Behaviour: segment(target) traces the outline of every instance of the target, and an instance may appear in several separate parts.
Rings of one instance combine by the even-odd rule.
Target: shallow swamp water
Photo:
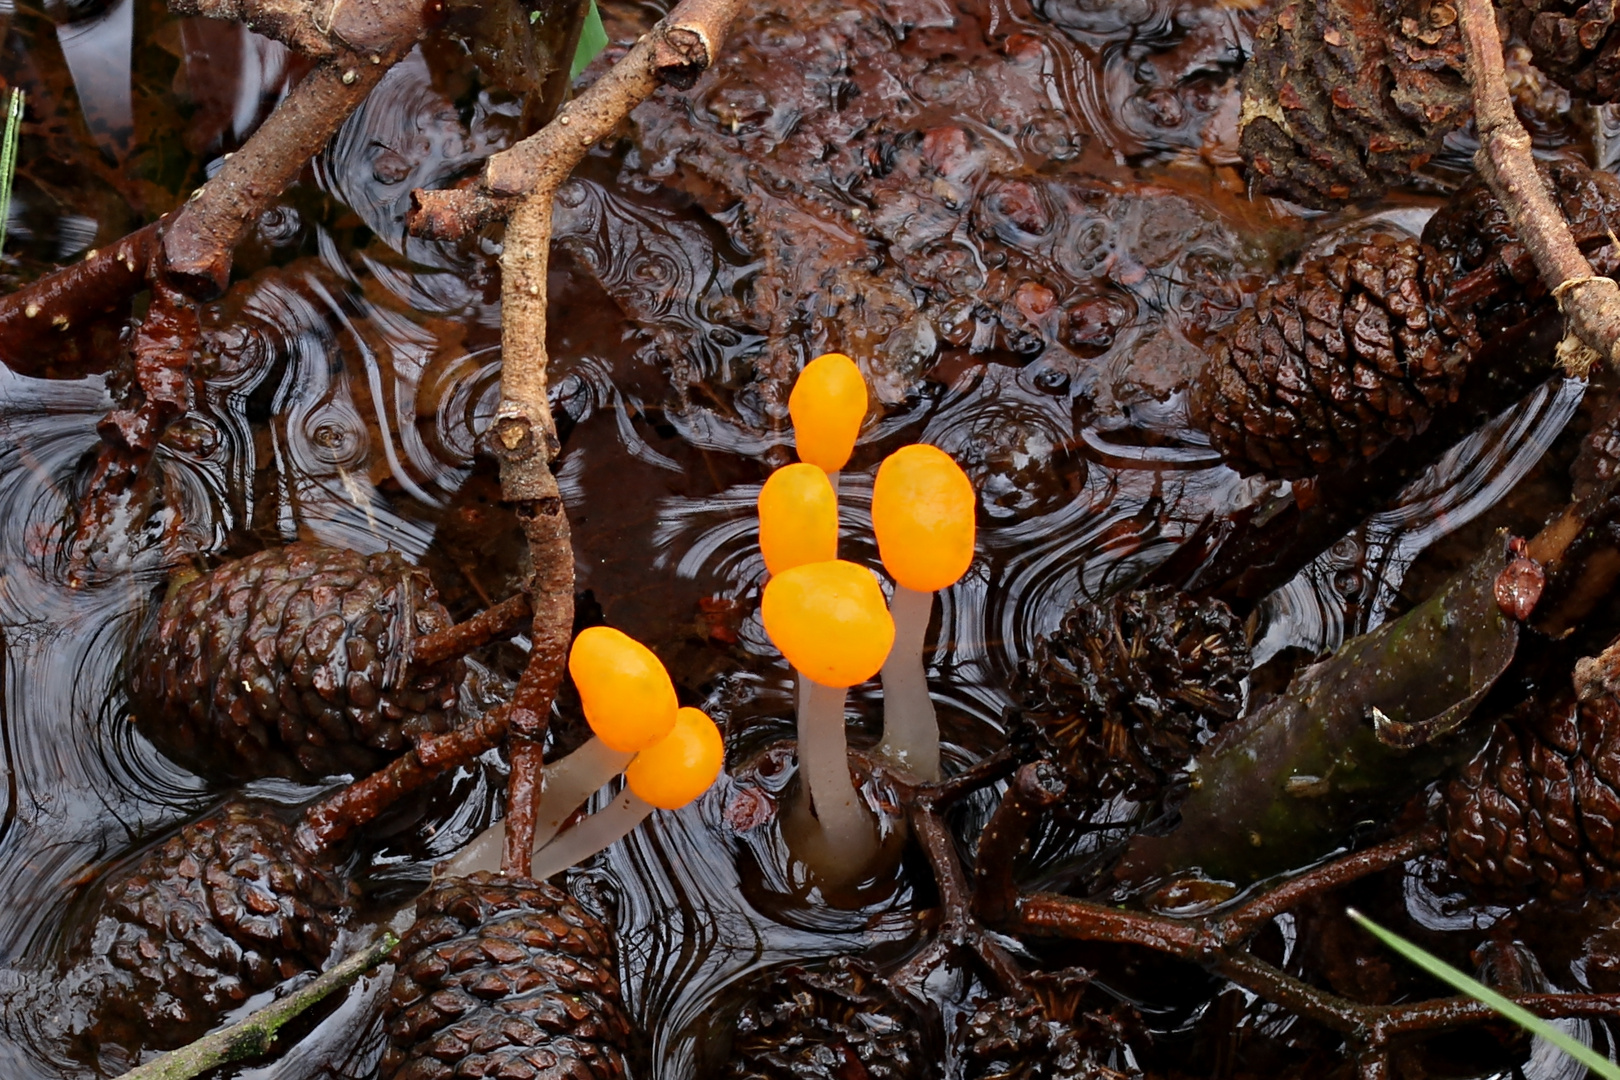
[[[1208,339],[1279,267],[1366,231],[1413,234],[1467,169],[1472,145],[1460,135],[1414,185],[1376,208],[1321,215],[1248,194],[1236,153],[1237,77],[1261,12],[1243,4],[1165,0],[778,0],[747,13],[710,77],[638,109],[620,142],[599,147],[559,197],[552,293],[553,400],[564,439],[558,471],[574,533],[582,621],[605,621],[648,643],[667,661],[681,695],[721,723],[731,768],[698,804],[656,818],[570,880],[617,927],[629,1010],[644,1032],[640,1070],[660,1080],[721,1074],[730,1015],[762,971],[847,953],[897,962],[928,934],[935,888],[918,856],[855,897],[825,897],[789,859],[773,811],[791,782],[792,674],[763,634],[755,496],[771,468],[792,458],[784,395],[799,364],[834,347],[860,358],[879,400],[843,479],[843,556],[877,565],[867,509],[875,463],[898,445],[925,440],[953,453],[979,489],[979,556],[939,607],[928,671],[954,767],[1001,746],[1015,670],[1074,602],[1130,588],[1222,521],[1287,500],[1288,486],[1237,475],[1186,422],[1183,393]],[[203,403],[161,447],[170,498],[111,538],[88,566],[68,566],[60,550],[118,375],[94,364],[25,377],[0,367],[0,628],[4,634],[0,848],[0,1073],[22,1079],[116,1074],[130,1062],[76,1042],[55,966],[93,884],[229,794],[165,759],[128,722],[125,659],[175,568],[305,538],[368,552],[391,548],[427,567],[458,618],[512,591],[523,542],[474,450],[498,396],[500,316],[493,247],[408,240],[402,219],[411,189],[444,185],[517,136],[522,108],[481,83],[459,46],[437,43],[401,62],[251,236],[229,294],[207,311]],[[8,287],[79,257],[175,205],[254,128],[302,69],[282,48],[235,25],[172,17],[150,0],[6,2],[0,76],[30,96],[2,272]],[[1555,378],[1460,439],[1391,501],[1353,518],[1246,610],[1260,687],[1401,610],[1499,524],[1529,532],[1568,493],[1564,474],[1585,388]],[[1110,946],[1054,948],[1043,961],[1094,968],[1097,991],[1138,1009],[1150,1037],[1133,1051],[1154,1076],[1284,1076],[1347,1068],[1330,1035],[1197,969]],[[1476,902],[1435,859],[1357,885],[1357,902],[1466,967],[1508,953],[1548,989],[1597,986],[1616,913],[1597,900],[1568,915]],[[430,789],[426,810],[374,829],[348,869],[367,899],[345,942],[360,942],[499,812],[504,766],[493,756]],[[375,975],[306,1025],[277,1057],[231,1076],[370,1077],[381,1049]],[[1435,992],[1350,940],[1331,912],[1279,916],[1264,945],[1277,964],[1376,995]],[[1494,1028],[1431,1041],[1410,1075],[1576,1077],[1580,1071],[1539,1045]],[[1123,803],[1089,822],[1048,827],[1028,859],[1031,882],[1073,884],[1135,824]],[[1542,150],[1573,146],[1608,165],[1607,116],[1581,117],[1527,73]],[[509,689],[517,651],[484,652],[462,698],[479,709]],[[945,1032],[980,989],[970,972],[948,969],[929,983]],[[852,695],[852,742],[878,737],[876,684]],[[611,33],[623,39],[658,16],[655,6],[603,5]],[[260,780],[252,794],[295,807],[322,789]],[[986,791],[951,819],[971,838],[995,803]],[[1601,1022],[1562,1022],[1604,1049],[1614,1044]],[[578,703],[564,695],[556,728],[578,737]],[[958,1068],[942,1036],[940,1067]]]

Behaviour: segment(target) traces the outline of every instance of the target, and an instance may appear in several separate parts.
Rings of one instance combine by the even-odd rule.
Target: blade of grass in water
[[[1547,1040],[1598,1076],[1611,1080],[1620,1080],[1620,1067],[1564,1032],[1410,941],[1375,923],[1352,907],[1346,911],[1347,915],[1393,950],[1431,975],[1462,993],[1474,998],[1530,1032]]]
[[[571,68],[570,79],[577,78],[585,68],[608,44],[608,38],[595,0],[590,0],[589,8],[583,25]]]
[[[0,251],[4,245],[16,164],[16,155],[24,104],[24,92],[20,89],[13,89],[8,103],[4,133],[0,140]]]

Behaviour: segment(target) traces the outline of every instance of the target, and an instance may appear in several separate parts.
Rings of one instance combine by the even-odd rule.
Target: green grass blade
[[[577,78],[585,68],[608,44],[608,38],[595,0],[590,0],[589,6],[571,67],[570,79]]]
[[[16,163],[17,147],[24,110],[24,92],[20,89],[13,89],[8,103],[4,133],[0,140],[0,250],[4,245]]]
[[[1474,998],[1535,1035],[1544,1038],[1595,1074],[1608,1080],[1620,1080],[1620,1067],[1567,1034],[1427,951],[1374,922],[1353,908],[1346,911],[1347,915],[1393,950],[1426,972],[1462,993]]]

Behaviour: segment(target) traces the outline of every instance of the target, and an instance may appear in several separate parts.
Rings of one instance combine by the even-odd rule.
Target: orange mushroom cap
[[[948,454],[929,444],[916,444],[901,448],[883,461],[875,479],[871,503],[874,529],[883,563],[898,583],[916,592],[933,592],[955,583],[968,569],[974,553],[976,495],[965,473]]]
[[[826,353],[809,362],[799,374],[789,397],[789,410],[794,426],[799,458],[830,473],[841,470],[850,457],[868,407],[868,393],[865,381],[854,361],[843,353]]]
[[[677,712],[674,727],[664,739],[639,753],[626,769],[626,780],[632,791],[645,802],[659,809],[676,811],[706,792],[720,773],[724,755],[723,740],[714,722],[702,710],[683,706]]]
[[[614,628],[599,626],[585,629],[574,640],[568,662],[569,671],[581,695],[586,718],[596,736],[611,749],[623,753],[638,752],[666,737],[675,724],[678,704],[673,684],[664,665],[647,647]]]
[[[806,563],[827,561],[836,558],[838,535],[838,509],[836,496],[825,471],[813,464],[797,463],[778,469],[767,479],[759,494],[760,544],[768,570],[773,575]]]
[[[876,577],[870,570],[847,561],[834,560],[797,566],[771,578],[764,590],[761,611],[767,633],[793,666],[809,679],[831,687],[847,687],[868,680],[880,670],[893,644],[896,629]]]

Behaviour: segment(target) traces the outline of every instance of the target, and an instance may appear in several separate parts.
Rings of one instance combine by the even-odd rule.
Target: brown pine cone
[[[1240,622],[1220,600],[1198,601],[1169,589],[1124,593],[1101,603],[1080,602],[1067,613],[1057,633],[1039,642],[1032,658],[1022,664],[1013,690],[1021,703],[1013,718],[1015,737],[1028,744],[1028,757],[1056,760],[1069,778],[1070,802],[1088,805],[1120,795],[1143,801],[1155,798],[1184,775],[1185,766],[1219,726],[1239,714],[1242,704],[1241,683],[1249,669],[1249,648]]]
[[[1532,701],[1499,723],[1482,753],[1447,787],[1445,807],[1451,862],[1461,877],[1478,886],[1509,893],[1540,892],[1559,900],[1620,887],[1620,646],[1618,642],[1597,658],[1581,661],[1576,670],[1577,691],[1550,705]]]
[[[1318,209],[1378,197],[1390,186],[1404,183],[1439,150],[1445,136],[1468,120],[1471,110],[1455,7],[1447,0],[1287,0],[1256,30],[1253,53],[1245,66],[1242,85],[1241,151],[1260,189]]]
[[[1114,1015],[1081,1012],[1081,1001],[1091,976],[1078,968],[1026,976],[1027,997],[995,999],[983,1004],[962,1020],[958,1032],[963,1080],[1121,1080],[1142,1075],[1126,1051],[1127,1024]]]
[[[1394,442],[1411,438],[1426,429],[1437,406],[1455,400],[1469,363],[1481,346],[1471,313],[1452,314],[1444,304],[1449,278],[1442,259],[1432,248],[1411,240],[1377,236],[1305,263],[1260,291],[1254,306],[1220,331],[1209,348],[1209,362],[1190,387],[1191,415],[1234,469],[1293,479],[1376,456]]]
[[[1506,0],[1499,6],[1514,33],[1528,45],[1536,65],[1559,84],[1597,104],[1613,101],[1620,95],[1620,34],[1615,31],[1617,13],[1613,3],[1602,0]]]
[[[295,543],[225,564],[172,590],[131,662],[131,693],[141,730],[174,759],[213,776],[237,781],[270,775],[305,780],[340,773],[364,774],[374,770],[418,736],[449,728],[464,667],[460,660],[419,668],[408,665],[410,641],[452,624],[427,576],[391,551],[369,556],[311,543]]]
[[[438,880],[418,901],[417,919],[399,946],[400,961],[383,1014],[388,1041],[378,1080],[445,1080],[450,1077],[519,1080],[619,1080],[627,1074],[623,1054],[631,1029],[623,1010],[611,930],[561,890],[547,883],[480,872],[469,877]]]
[[[1540,282],[1532,260],[1500,204],[1483,179],[1476,176],[1463,185],[1427,223],[1422,240],[1447,258],[1454,302],[1474,306],[1481,330],[1509,327],[1542,310],[1550,311],[1554,305]],[[1611,248],[1611,229],[1620,224],[1620,178],[1568,157],[1538,163],[1538,169],[1569,224],[1575,240],[1595,262],[1599,273],[1612,273],[1620,263]]]
[[[759,995],[742,1010],[736,1021],[731,1060],[726,1075],[734,1080],[822,1080],[841,1077],[861,1077],[865,1080],[912,1080],[933,1074],[914,1010],[858,962],[838,957],[823,971],[791,966],[774,973]]]
[[[294,831],[269,805],[235,802],[188,826],[102,885],[98,914],[68,951],[73,960],[105,956],[112,973],[99,992],[93,1029],[100,1041],[126,1046],[166,1049],[189,1043],[214,1025],[223,1011],[302,972],[318,970],[328,958],[341,923],[354,903],[356,891],[299,844]]]

